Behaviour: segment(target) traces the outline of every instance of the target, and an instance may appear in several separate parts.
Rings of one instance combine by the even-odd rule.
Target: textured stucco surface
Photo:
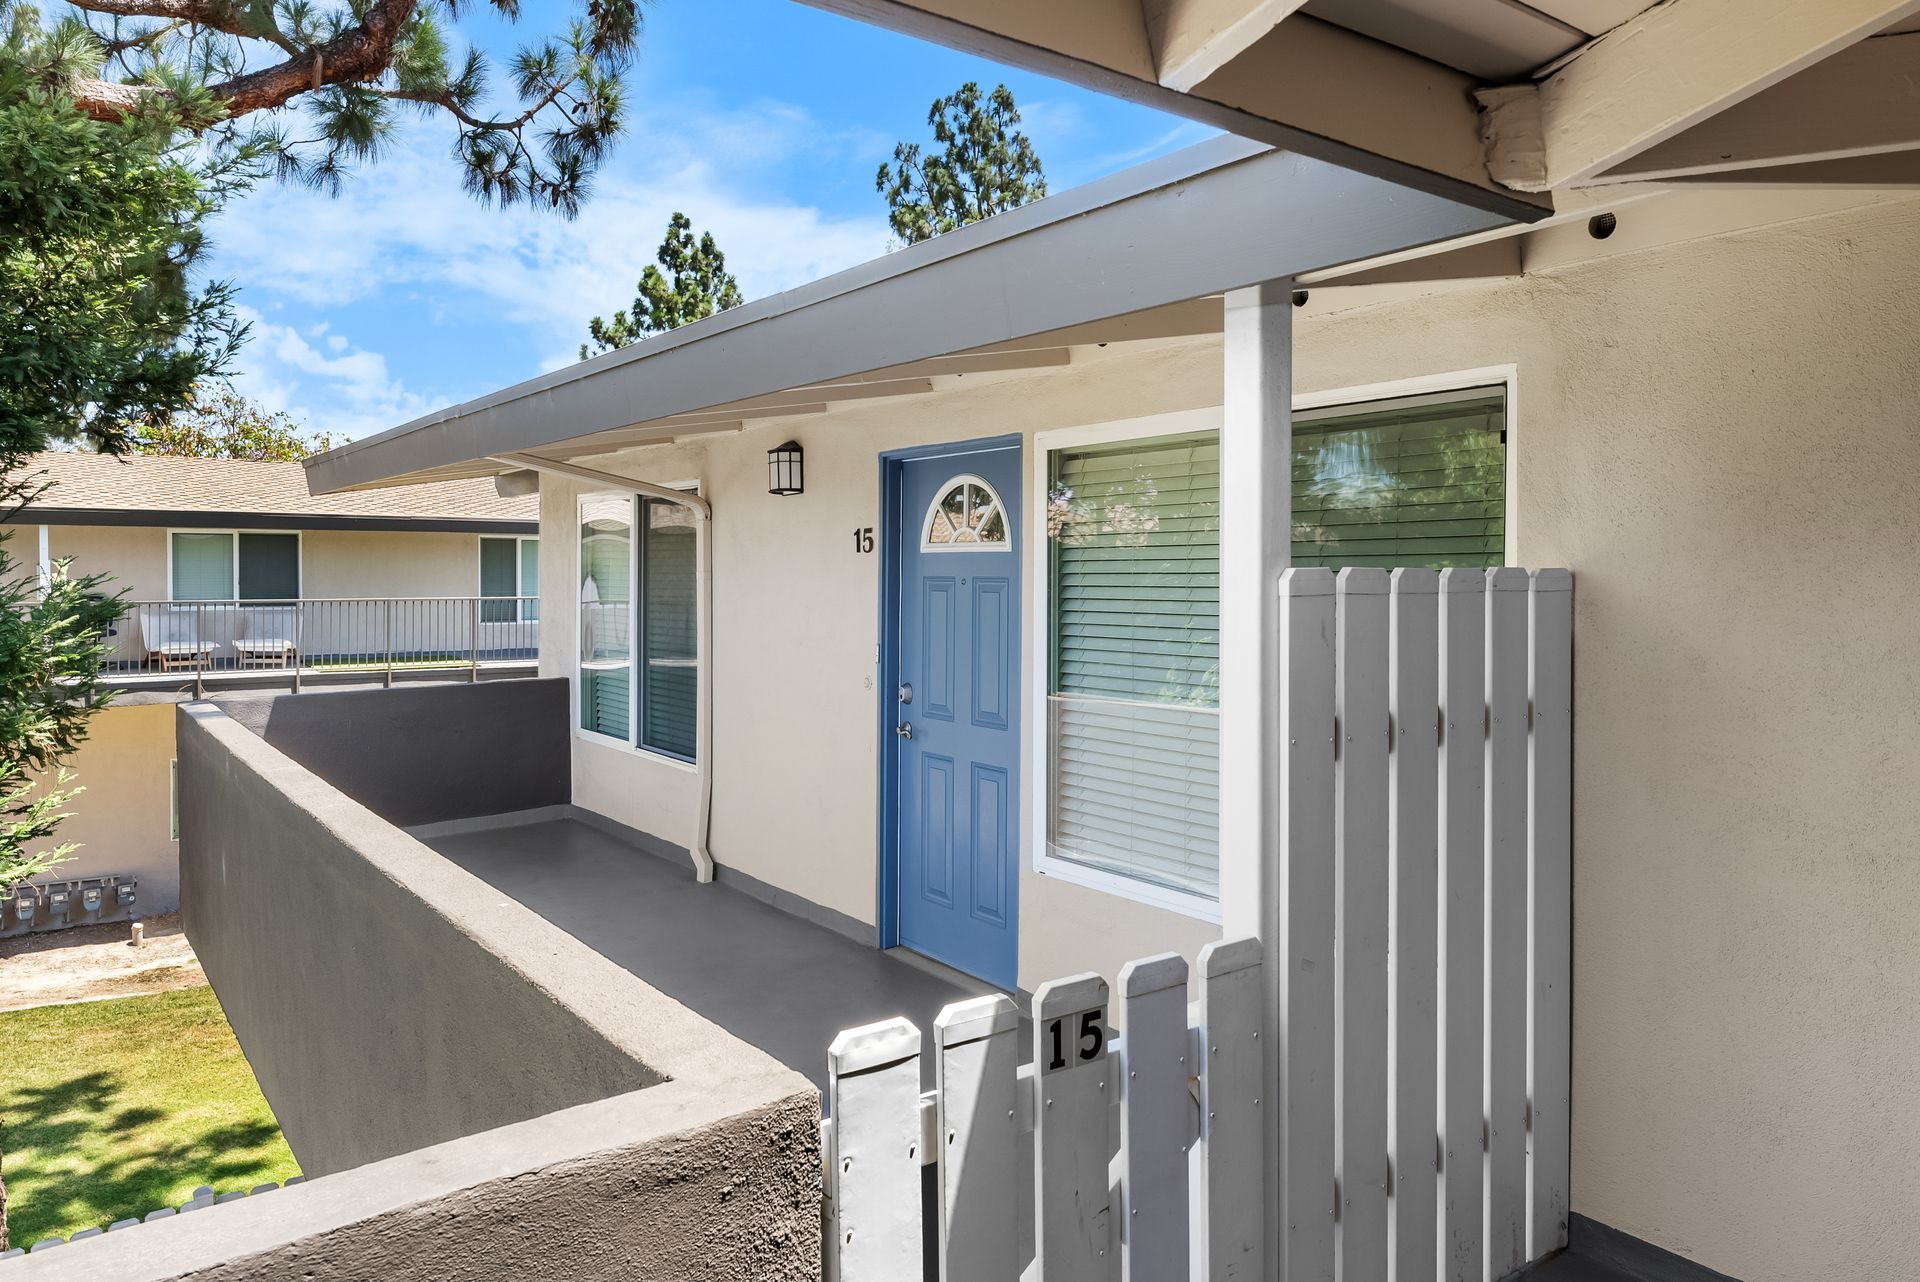
[[[322,691],[221,701],[222,710],[268,743],[389,822],[404,827],[566,804],[570,793],[566,684],[560,681],[518,680],[347,691]]]
[[[184,924],[294,1151],[309,1174],[325,1174],[665,1081],[714,1101],[746,1107],[806,1090],[803,1079],[674,1002],[527,909],[505,898],[314,775],[208,703],[179,709]]]
[[[10,1262],[8,1276],[26,1282],[282,1282],[751,1282],[783,1282],[820,1277],[817,1098],[811,1091],[746,1105],[722,1092],[717,1099],[695,1083],[672,1083],[491,1131],[265,1195],[120,1231]]]
[[[87,738],[65,764],[74,775],[73,783],[85,789],[74,801],[52,844],[75,842],[81,847],[49,876],[56,881],[114,874],[132,874],[138,878],[136,917],[171,912],[179,907],[178,848],[171,835],[171,764],[174,754],[174,709],[171,705],[113,706],[90,719]]]

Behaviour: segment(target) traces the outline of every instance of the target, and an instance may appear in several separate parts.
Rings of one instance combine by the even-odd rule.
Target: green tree
[[[725,257],[710,231],[695,238],[690,218],[677,211],[672,214],[654,265],[647,266],[636,286],[636,295],[629,309],[616,312],[610,322],[596,315],[588,324],[592,343],[580,345],[580,359],[610,351],[740,305],[744,300],[735,277],[725,269]]]
[[[331,435],[303,430],[287,413],[268,410],[227,387],[203,385],[193,390],[187,405],[168,416],[142,425],[131,437],[131,449],[139,454],[258,461],[299,461],[334,447]]]
[[[953,94],[934,101],[927,117],[938,149],[923,153],[920,144],[903,141],[895,146],[893,163],[880,165],[875,188],[888,202],[890,227],[903,244],[912,244],[1039,199],[1048,194],[1041,162],[1028,137],[1017,129],[1021,118],[1012,94],[1003,83],[984,97],[977,82],[966,82]]]
[[[231,188],[232,167],[208,160],[177,139],[166,115],[139,111],[106,122],[83,116],[63,87],[89,64],[92,37],[75,21],[44,32],[32,16],[15,9],[0,18],[0,198],[0,445],[33,447],[79,434],[117,449],[131,424],[181,404],[196,381],[222,370],[243,334],[226,284],[196,285],[192,278],[204,244],[202,226]]]
[[[69,0],[92,44],[91,65],[77,65],[63,85],[82,113],[106,121],[160,106],[218,151],[253,158],[281,177],[333,190],[354,165],[377,158],[403,113],[444,119],[455,127],[454,154],[469,192],[502,205],[525,201],[573,214],[624,119],[623,74],[636,51],[642,24],[639,0],[575,0],[578,10],[560,34],[525,45],[508,61],[503,79],[479,48],[459,39],[458,24],[484,16],[457,0]],[[488,0],[492,19],[519,20],[520,0]]]

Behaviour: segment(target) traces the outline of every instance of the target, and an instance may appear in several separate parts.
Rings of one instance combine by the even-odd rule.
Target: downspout
[[[711,741],[712,713],[712,508],[702,496],[643,481],[522,452],[491,456],[491,461],[675,503],[691,510],[697,518],[696,608],[698,619],[696,643],[697,696],[695,762],[698,783],[699,801],[694,839],[690,848],[698,883],[708,883],[714,880],[715,866],[710,850],[713,785]]]

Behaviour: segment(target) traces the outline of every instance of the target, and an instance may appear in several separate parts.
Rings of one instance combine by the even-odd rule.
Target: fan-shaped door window
[[[992,486],[982,478],[970,474],[955,477],[942,488],[929,508],[923,527],[922,551],[1010,550],[1007,516],[999,496]]]

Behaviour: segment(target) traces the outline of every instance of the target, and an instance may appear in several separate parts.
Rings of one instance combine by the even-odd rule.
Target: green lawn
[[[0,1014],[0,1138],[12,1245],[20,1246],[182,1203],[202,1184],[224,1193],[298,1175],[298,1167],[210,988],[200,987],[156,995],[49,1007]]]

